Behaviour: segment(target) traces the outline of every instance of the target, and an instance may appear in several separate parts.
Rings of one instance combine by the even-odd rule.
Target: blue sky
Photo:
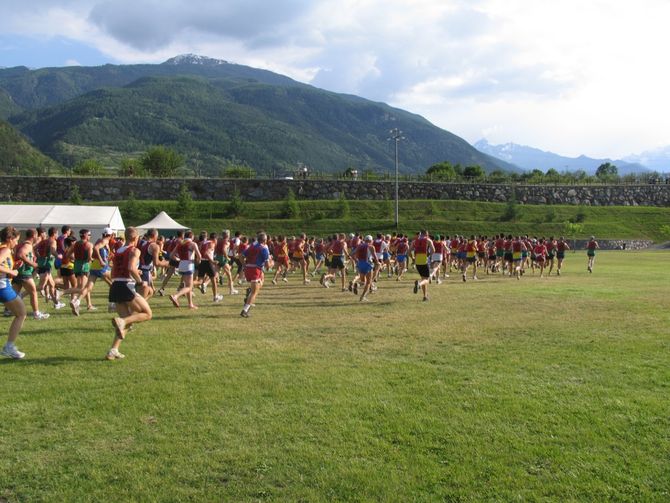
[[[473,142],[485,136],[492,143],[516,142],[567,155],[585,155],[616,158],[670,144],[670,118],[666,96],[670,81],[666,52],[670,44],[670,2],[663,0],[445,0],[231,0],[223,2],[199,0],[1,0],[0,9],[0,66],[24,65],[30,67],[161,62],[177,54],[194,53],[278,72],[329,90],[355,94],[421,114],[435,124]]]

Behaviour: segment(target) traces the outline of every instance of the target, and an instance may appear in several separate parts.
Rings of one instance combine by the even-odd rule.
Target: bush
[[[147,173],[139,159],[124,158],[121,162],[119,170],[119,176],[126,178],[127,177],[145,177]]]
[[[183,218],[187,218],[191,217],[195,206],[193,200],[191,193],[189,189],[186,184],[182,184],[177,198],[177,206],[179,215]]]
[[[104,169],[102,165],[99,161],[93,159],[89,159],[76,163],[72,171],[73,175],[84,176],[99,176],[103,174]]]
[[[505,209],[503,213],[500,218],[500,220],[506,222],[515,221],[519,219],[522,213],[517,201],[515,192],[513,190],[511,197],[506,204]]]
[[[287,218],[298,218],[300,215],[300,208],[296,199],[295,194],[291,188],[289,188],[284,203],[282,210],[282,217]]]
[[[229,217],[237,217],[241,215],[244,211],[244,204],[239,191],[236,187],[231,196],[228,206],[227,211]]]
[[[82,197],[80,193],[78,185],[73,185],[71,189],[70,198],[70,203],[73,205],[81,205],[83,201]]]
[[[132,190],[128,196],[127,200],[121,205],[122,216],[130,220],[138,220],[142,218],[145,213],[141,205],[137,200],[134,192]]]
[[[151,149],[145,153],[141,160],[141,164],[145,171],[147,173],[154,177],[173,177],[177,175],[179,168],[183,166],[185,159],[174,150],[160,146]]]
[[[585,208],[580,207],[578,211],[574,217],[569,220],[572,223],[583,223],[586,219],[586,213],[584,209]]]
[[[348,201],[345,196],[344,192],[341,192],[339,199],[339,218],[346,219],[350,218],[351,214],[351,209]]]
[[[254,170],[248,167],[242,166],[228,166],[222,170],[221,175],[222,177],[227,178],[246,179],[255,178],[256,174]]]
[[[553,222],[556,218],[557,215],[555,209],[553,208],[549,208],[551,209],[548,209],[545,215],[545,221],[548,222]]]

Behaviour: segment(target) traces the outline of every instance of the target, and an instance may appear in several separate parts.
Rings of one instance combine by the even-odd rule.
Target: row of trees
[[[188,167],[184,156],[172,149],[162,146],[157,146],[150,149],[138,158],[125,158],[121,160],[118,175],[122,177],[144,177],[163,178],[185,176],[199,173],[198,165],[201,161],[191,159]],[[74,175],[81,176],[103,176],[111,174],[98,159],[88,159],[76,163],[70,172]],[[247,166],[231,163],[221,168],[220,176],[231,178],[255,178],[255,171]]]
[[[426,171],[424,179],[428,181],[478,181],[492,183],[508,183],[513,182],[535,184],[578,184],[601,183],[658,183],[665,182],[665,178],[657,172],[632,174],[620,176],[616,166],[608,162],[601,164],[596,170],[595,175],[588,175],[583,169],[572,172],[566,171],[560,173],[555,169],[551,168],[544,172],[538,169],[529,172],[517,173],[505,172],[498,169],[487,174],[480,166],[469,166],[463,167],[459,164],[453,165],[447,161],[430,166]]]
[[[657,173],[634,174],[619,176],[617,167],[608,162],[599,166],[594,175],[589,175],[583,170],[559,172],[553,168],[544,172],[538,169],[529,172],[515,173],[498,170],[487,173],[480,165],[463,166],[446,161],[429,166],[424,175],[417,178],[426,181],[461,182],[471,181],[493,183],[566,184],[611,183],[659,183],[668,181]],[[184,156],[171,149],[160,145],[150,149],[139,158],[123,158],[117,174],[122,177],[153,177],[157,178],[187,176],[193,171],[186,164]],[[78,176],[103,176],[111,174],[98,160],[88,159],[79,162],[73,167],[71,173]],[[220,169],[220,176],[228,178],[256,178],[256,172],[247,165],[231,163]],[[354,170],[350,168],[339,176],[364,180],[373,180],[384,179],[383,175],[363,170],[360,175],[353,177]]]

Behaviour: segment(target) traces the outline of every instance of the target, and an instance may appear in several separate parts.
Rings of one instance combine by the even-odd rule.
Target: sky
[[[484,137],[492,144],[514,142],[569,156],[584,155],[615,159],[670,145],[670,66],[665,55],[670,44],[670,0],[303,0],[19,0],[0,0],[0,68],[22,65],[34,68],[52,66],[159,63],[179,54],[192,53],[277,72],[327,90],[354,94],[416,113],[472,143]]]

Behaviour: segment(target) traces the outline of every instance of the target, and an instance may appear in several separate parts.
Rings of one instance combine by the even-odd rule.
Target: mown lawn
[[[0,448],[0,501],[583,501],[670,501],[670,340],[669,255],[664,252],[603,252],[598,255],[594,274],[588,274],[584,252],[568,255],[563,276],[540,279],[527,274],[521,281],[496,276],[462,284],[455,273],[444,285],[430,285],[430,303],[411,293],[414,274],[401,283],[384,279],[368,304],[361,304],[350,294],[312,284],[304,287],[294,275],[288,285],[266,286],[250,319],[240,319],[241,297],[227,297],[221,305],[197,293],[200,311],[175,310],[164,297],[153,300],[154,320],[136,328],[121,348],[128,358],[113,362],[102,360],[114,334],[103,302],[106,288],[95,287],[100,310],[77,318],[62,310],[43,322],[28,320],[18,346],[28,354],[25,361],[0,360],[3,391]]]

